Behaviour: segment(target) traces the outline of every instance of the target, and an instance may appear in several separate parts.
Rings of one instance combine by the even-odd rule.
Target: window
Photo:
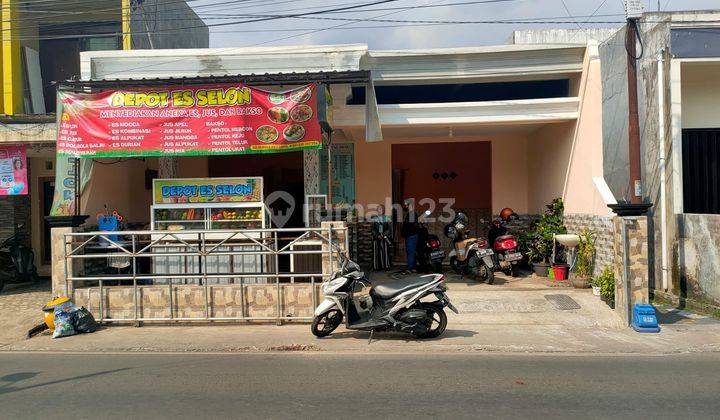
[[[479,102],[509,100],[538,99],[569,97],[569,79],[556,80],[504,82],[490,83],[452,84],[413,85],[386,85],[374,86],[378,104],[407,104],[430,103]],[[346,104],[351,105],[364,105],[366,100],[364,86],[352,87],[352,95]]]
[[[683,132],[682,151],[684,212],[698,214],[720,214],[720,129],[685,129]]]

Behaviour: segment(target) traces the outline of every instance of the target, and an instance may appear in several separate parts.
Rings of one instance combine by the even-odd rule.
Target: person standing
[[[405,240],[407,263],[407,267],[406,274],[417,272],[416,267],[416,252],[418,240],[419,228],[417,221],[417,217],[414,211],[412,200],[408,199],[403,202],[403,222],[401,234]]]
[[[379,205],[377,210],[378,214],[372,217],[372,233],[373,239],[372,243],[373,249],[373,268],[375,271],[386,270],[390,268],[390,247],[392,243],[392,232],[390,220],[385,214],[385,210],[383,206]]]

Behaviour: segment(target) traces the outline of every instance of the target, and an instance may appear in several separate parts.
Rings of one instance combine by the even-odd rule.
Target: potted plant
[[[520,236],[520,247],[522,251],[526,256],[534,271],[538,276],[547,277],[550,265],[550,260],[553,249],[554,235],[567,233],[567,230],[563,223],[564,204],[562,198],[558,198],[548,205],[546,211],[539,220],[531,225],[530,229]]]
[[[601,289],[597,280],[597,278],[593,278],[591,281],[591,285],[593,294],[595,296],[601,296]]]
[[[596,281],[600,288],[601,299],[607,303],[611,308],[614,308],[615,302],[615,279],[614,274],[612,268],[608,266],[603,270],[602,274],[598,277]]]
[[[595,247],[595,232],[585,229],[578,235],[580,238],[580,242],[578,245],[574,277],[572,281],[574,287],[583,289],[589,286],[594,269]]]

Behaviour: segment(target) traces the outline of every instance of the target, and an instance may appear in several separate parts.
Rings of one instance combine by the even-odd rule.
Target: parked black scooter
[[[430,234],[425,220],[432,214],[427,211],[419,218],[418,246],[417,244],[416,257],[421,272],[428,273],[442,273],[442,264],[446,254],[442,248],[438,235]]]
[[[16,283],[35,282],[38,278],[37,270],[34,261],[34,252],[22,242],[24,237],[20,232],[17,232],[0,244],[0,293],[7,283]],[[18,229],[22,229],[21,225]]]

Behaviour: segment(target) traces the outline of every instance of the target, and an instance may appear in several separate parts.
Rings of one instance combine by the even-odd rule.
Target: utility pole
[[[641,204],[643,193],[641,173],[641,152],[638,107],[637,82],[637,64],[638,58],[636,48],[638,34],[637,33],[637,21],[642,15],[642,3],[638,0],[625,0],[627,21],[626,32],[627,67],[628,79],[629,121],[629,169],[630,181],[629,186],[631,204]]]

